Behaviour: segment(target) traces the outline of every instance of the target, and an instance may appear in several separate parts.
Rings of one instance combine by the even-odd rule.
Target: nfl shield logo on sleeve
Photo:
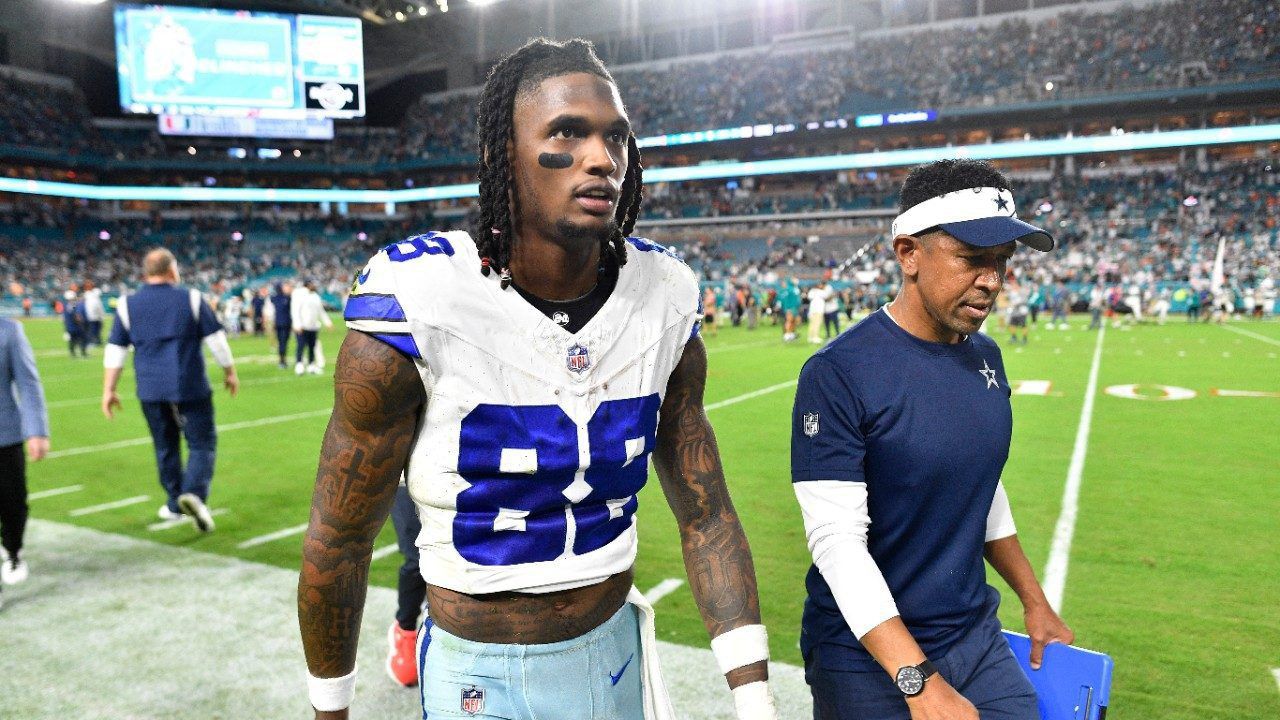
[[[803,429],[806,436],[813,437],[819,432],[819,412],[807,413],[803,416]]]
[[[484,690],[475,686],[472,686],[461,689],[461,710],[469,715],[475,715],[482,711],[484,707]]]
[[[588,349],[580,344],[575,344],[567,350],[567,366],[569,370],[575,373],[580,373],[586,371],[590,366],[590,358]]]

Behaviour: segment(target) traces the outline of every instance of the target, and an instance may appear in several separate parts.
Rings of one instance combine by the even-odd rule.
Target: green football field
[[[1117,662],[1110,715],[1132,719],[1280,718],[1280,358],[1280,323],[1186,324],[1178,319],[1163,327],[1107,328],[1101,340],[1074,317],[1071,330],[1033,330],[1030,345],[1012,347],[998,331],[1014,390],[1014,443],[1004,477],[1025,549],[1042,577],[1059,523],[1069,535],[1062,611],[1080,645],[1108,652]],[[332,396],[329,375],[297,377],[276,367],[270,340],[246,336],[232,342],[243,384],[239,398],[216,391],[219,456],[210,504],[217,514],[217,532],[200,537],[188,523],[159,523],[155,513],[163,499],[145,426],[133,394],[131,370],[120,385],[125,410],[110,422],[100,412],[101,352],[85,360],[67,358],[58,322],[26,321],[49,402],[54,454],[29,469],[33,517],[289,568],[297,568],[318,451]],[[799,513],[789,486],[789,417],[797,372],[813,346],[780,343],[778,329],[766,325],[754,331],[727,327],[706,338],[710,363],[706,404],[717,433],[728,479],[752,546],[774,659],[799,664],[797,641],[808,555]],[[655,481],[641,498],[637,586],[645,590],[684,576],[676,528]],[[658,602],[660,637],[704,648],[708,641],[686,585]],[[378,540],[371,582],[394,588],[398,558],[389,524]],[[1059,522],[1072,469],[1080,482],[1074,522]],[[1008,628],[1022,629],[1020,605],[996,578],[1006,597],[1001,616]],[[329,357],[336,355],[342,329],[321,335]],[[1085,394],[1096,371],[1096,391],[1088,409]]]

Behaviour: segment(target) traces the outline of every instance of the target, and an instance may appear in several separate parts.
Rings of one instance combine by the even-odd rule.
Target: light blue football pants
[[[643,720],[640,631],[635,607],[628,602],[606,622],[582,636],[557,643],[529,645],[484,643],[467,640],[447,633],[427,620],[419,634],[418,663],[424,720],[443,718],[477,718],[483,720]]]

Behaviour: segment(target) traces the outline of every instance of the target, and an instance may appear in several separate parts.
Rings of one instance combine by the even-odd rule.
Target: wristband
[[[777,720],[777,713],[769,685],[766,681],[756,681],[736,687],[732,690],[736,713],[738,720]]]
[[[722,674],[726,674],[735,669],[769,659],[769,653],[766,628],[761,623],[739,627],[721,634],[711,640],[711,649]]]
[[[337,678],[319,678],[309,675],[307,683],[310,701],[315,710],[326,712],[340,711],[349,707],[354,697],[356,676],[359,668],[355,667],[348,675]]]

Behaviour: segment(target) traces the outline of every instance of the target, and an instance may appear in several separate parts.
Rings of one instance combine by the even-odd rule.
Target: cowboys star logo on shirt
[[[475,686],[472,686],[461,689],[461,710],[468,715],[475,715],[482,711],[484,707],[484,690]]]
[[[996,378],[996,371],[990,367],[984,358],[984,368],[977,371],[983,376],[987,383],[986,388],[989,389],[993,387],[999,388],[999,384]]]
[[[588,349],[580,344],[576,344],[568,349],[566,361],[568,369],[575,373],[581,373],[590,368],[591,364],[590,357]]]
[[[813,437],[819,432],[819,412],[807,413],[803,416],[803,430],[806,436]]]

